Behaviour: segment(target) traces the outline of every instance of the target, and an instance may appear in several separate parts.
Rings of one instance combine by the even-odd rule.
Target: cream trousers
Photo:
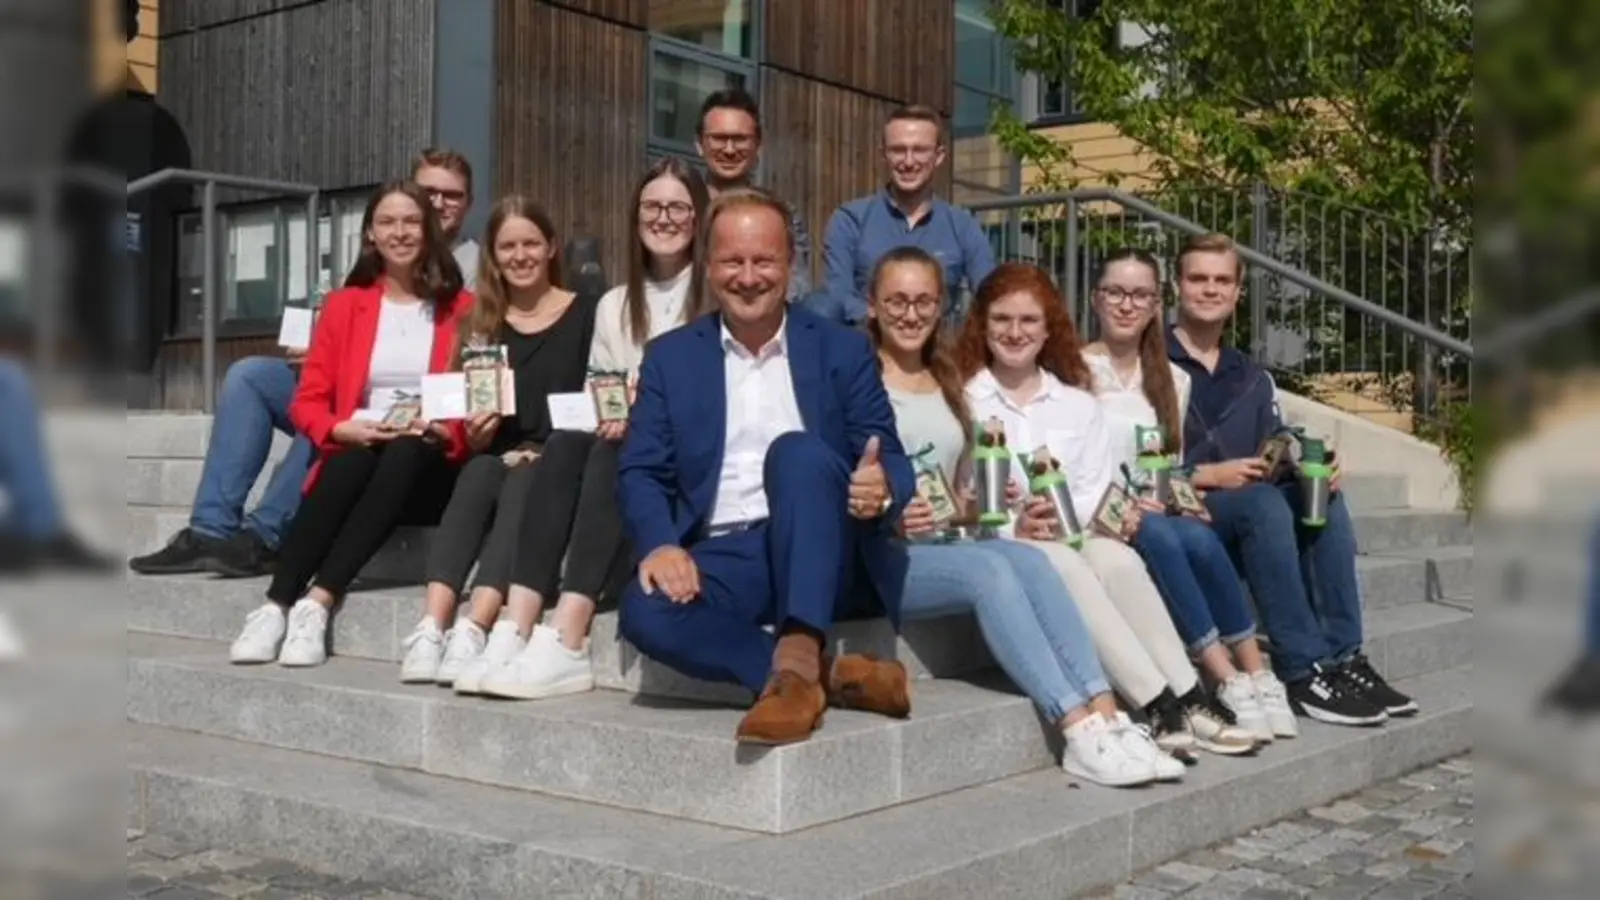
[[[1198,677],[1167,609],[1139,554],[1121,541],[1099,536],[1089,537],[1080,552],[1058,542],[1023,540],[1047,554],[1077,605],[1112,686],[1130,703],[1142,708],[1168,687],[1180,697],[1198,685]]]

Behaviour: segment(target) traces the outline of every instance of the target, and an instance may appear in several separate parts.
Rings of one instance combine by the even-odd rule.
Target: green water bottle
[[[1005,443],[1004,429],[996,420],[991,419],[989,424],[975,423],[972,455],[978,503],[978,522],[984,531],[991,533],[1009,523],[1010,513],[1006,503],[1006,488],[1009,481],[1011,454]]]
[[[1299,476],[1302,492],[1302,523],[1311,527],[1320,527],[1326,524],[1331,492],[1333,469],[1324,440],[1302,437]]]
[[[1081,550],[1085,537],[1069,490],[1067,477],[1045,448],[1040,447],[1031,458],[1027,456],[1020,456],[1028,480],[1029,490],[1032,495],[1044,497],[1050,502],[1061,531],[1059,538],[1070,547]]]

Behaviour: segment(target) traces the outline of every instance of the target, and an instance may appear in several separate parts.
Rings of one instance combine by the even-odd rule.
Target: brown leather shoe
[[[769,745],[781,745],[805,740],[821,725],[826,708],[826,696],[821,686],[791,671],[781,670],[771,677],[761,695],[738,725],[735,738],[742,743]]]
[[[828,699],[830,704],[840,708],[868,711],[896,718],[907,718],[910,713],[909,681],[904,664],[897,660],[882,661],[871,655],[845,654],[834,659],[828,669]]]

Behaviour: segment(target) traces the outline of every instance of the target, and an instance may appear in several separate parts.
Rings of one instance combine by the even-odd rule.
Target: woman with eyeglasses
[[[1131,473],[1141,494],[1139,515],[1130,542],[1144,560],[1189,651],[1217,687],[1217,697],[1259,741],[1296,737],[1298,730],[1285,688],[1265,663],[1256,638],[1256,624],[1228,552],[1213,529],[1201,519],[1172,515],[1145,492],[1149,483],[1137,467],[1136,429],[1158,428],[1169,444],[1163,449],[1180,456],[1190,377],[1169,361],[1162,317],[1158,261],[1144,250],[1125,248],[1110,252],[1097,275],[1093,304],[1103,339],[1083,349],[1095,393],[1110,429],[1119,470]]]
[[[1110,433],[1093,393],[1075,328],[1049,275],[1029,264],[1007,263],[998,267],[980,286],[958,341],[957,359],[966,380],[966,396],[978,420],[999,419],[1013,453],[1033,454],[1042,445],[1059,464],[1085,527],[1119,473]],[[1020,514],[1006,532],[1046,552],[1073,594],[1116,690],[1147,715],[1160,746],[1186,756],[1194,746],[1225,756],[1254,752],[1258,742],[1204,688],[1141,557],[1118,536],[1088,536],[1080,553],[1059,540],[1048,502],[1036,496],[1017,508]],[[1013,480],[1025,481],[1021,464],[1012,464]]]
[[[481,656],[456,681],[456,691],[517,699],[540,699],[592,689],[594,682],[587,639],[600,599],[612,595],[632,571],[615,496],[619,447],[626,431],[626,421],[601,422],[596,432],[556,431],[544,448],[536,490],[540,502],[526,506],[518,540],[519,552],[511,576],[510,616],[495,624]],[[587,361],[591,378],[609,376],[624,379],[632,391],[647,341],[698,316],[703,311],[702,268],[698,263],[697,225],[709,202],[706,187],[692,167],[670,156],[651,167],[636,185],[630,217],[631,244],[627,281],[600,297]],[[538,620],[553,599],[546,622]]]
[[[993,658],[1067,740],[1061,766],[1069,774],[1108,786],[1127,786],[1182,777],[1184,766],[1163,752],[1117,708],[1088,631],[1066,587],[1043,552],[1017,542],[1001,540],[942,542],[933,495],[924,488],[906,507],[899,527],[907,545],[908,566],[901,610],[904,619],[931,618],[973,611]],[[874,344],[902,442],[924,471],[943,473],[948,483],[939,489],[966,519],[971,507],[970,493],[955,486],[969,483],[971,466],[970,414],[957,369],[937,335],[946,293],[941,264],[921,248],[903,247],[889,251],[878,262],[868,284],[867,330]]]

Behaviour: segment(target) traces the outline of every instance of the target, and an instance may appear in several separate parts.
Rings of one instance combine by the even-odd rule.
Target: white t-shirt
[[[398,393],[420,394],[422,376],[429,371],[434,334],[434,323],[431,304],[418,300],[397,301],[385,296],[382,300],[367,382],[367,396],[362,406],[381,415],[392,406]]]
[[[603,371],[627,371],[630,375],[637,374],[643,358],[643,344],[680,325],[691,280],[692,266],[686,266],[677,276],[662,282],[644,281],[644,295],[649,314],[650,332],[643,341],[635,341],[632,336],[626,301],[628,286],[624,284],[612,288],[603,295],[598,303],[588,365],[592,369]]]

